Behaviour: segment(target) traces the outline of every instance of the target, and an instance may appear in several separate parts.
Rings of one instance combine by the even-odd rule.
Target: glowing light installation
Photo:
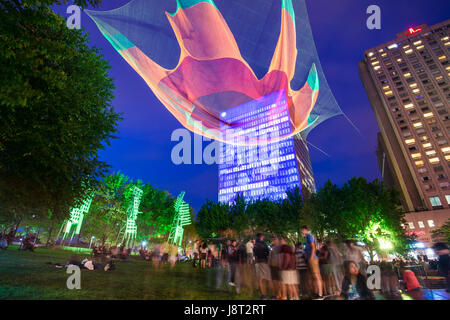
[[[110,11],[86,11],[109,42],[144,80],[158,99],[184,127],[196,133],[228,144],[251,147],[266,143],[290,144],[289,140],[294,142],[297,174],[301,181],[293,182],[303,186],[306,180],[308,190],[314,191],[315,187],[306,140],[308,133],[322,122],[332,117],[343,114],[330,89],[320,63],[310,24],[305,0],[134,0],[121,7]],[[242,108],[241,112],[250,103],[263,100],[275,92],[281,92],[285,95],[286,111],[289,115],[290,126],[282,134],[269,137],[264,135],[247,135],[244,129],[249,124],[239,119],[230,120],[228,114]],[[248,174],[244,177],[234,177],[236,190],[260,183],[256,175]],[[281,178],[288,182],[282,185],[280,180],[273,183],[271,189],[279,197],[291,185],[287,177]],[[221,194],[228,199],[232,199],[230,195]],[[234,135],[223,134],[232,130]],[[241,163],[247,167],[253,163]],[[254,194],[262,191],[252,189]],[[218,186],[222,190],[228,187]]]
[[[146,82],[155,95],[183,126],[201,135],[227,143],[234,143],[221,134],[221,127],[226,126],[237,131],[245,124],[238,122],[222,122],[220,115],[230,109],[280,90],[285,90],[292,125],[289,131],[271,141],[280,141],[309,129],[330,117],[341,113],[329,89],[320,67],[307,16],[304,0],[296,1],[293,6],[292,0],[176,0],[176,11],[171,14],[166,11],[165,16],[160,14],[175,4],[175,0],[135,0],[122,7],[111,11],[87,11],[105,37],[130,65]],[[255,145],[259,139],[241,139],[246,144]],[[174,62],[174,57],[179,58],[174,69],[162,66]],[[324,92],[319,102],[319,81]],[[298,46],[303,50],[303,58],[298,58]],[[281,10],[274,16],[273,7]],[[297,22],[302,33],[297,35]],[[297,20],[295,12],[300,12],[301,17]],[[176,45],[173,41],[170,27],[176,40]],[[276,46],[269,42],[275,38]],[[302,88],[294,91],[294,85]],[[237,16],[235,10],[241,10]],[[155,62],[156,58],[162,61]]]
[[[301,188],[300,179],[296,161],[296,153],[293,139],[287,139],[283,141],[254,146],[238,147],[231,144],[222,143],[220,151],[221,160],[219,166],[219,202],[232,203],[237,193],[241,193],[246,199],[266,198],[273,200],[278,200],[286,198],[286,190],[297,187]],[[291,130],[291,124],[286,96],[283,90],[229,110],[224,116],[224,120],[233,119],[247,123],[243,129],[253,133],[254,137],[267,134],[281,135]]]
[[[184,226],[191,224],[191,220],[189,206],[183,199],[185,193],[184,191],[179,194],[176,200],[174,205],[175,209],[175,214],[169,236],[168,241],[172,244],[176,244],[180,247],[182,243],[182,240],[184,232]]]
[[[95,193],[90,193],[85,199],[83,203],[78,207],[72,208],[70,215],[70,217],[67,222],[64,231],[61,242],[62,244],[66,238],[67,239],[71,231],[72,231],[69,242],[71,242],[75,235],[79,235],[83,221],[84,215],[88,213]]]
[[[143,192],[141,189],[135,186],[132,193],[133,198],[129,205],[127,212],[127,218],[125,231],[122,243],[127,247],[134,242],[137,232],[137,228],[136,221],[139,207]]]

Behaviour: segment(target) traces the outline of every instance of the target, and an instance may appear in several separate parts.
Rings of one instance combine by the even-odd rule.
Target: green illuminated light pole
[[[184,230],[184,226],[191,224],[191,220],[189,206],[183,199],[185,193],[183,190],[177,198],[175,202],[175,214],[169,236],[168,241],[171,244],[177,244],[180,248],[182,241]]]
[[[135,186],[133,190],[133,200],[131,201],[127,211],[127,218],[125,231],[122,242],[127,249],[129,244],[134,242],[137,232],[137,227],[136,222],[138,210],[143,193],[142,190]]]

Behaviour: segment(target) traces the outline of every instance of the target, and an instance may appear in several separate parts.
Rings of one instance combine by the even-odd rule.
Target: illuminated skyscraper
[[[267,198],[273,200],[285,199],[287,190],[299,187],[304,195],[315,191],[315,185],[307,146],[305,137],[298,135],[294,138],[289,138],[279,142],[244,145],[221,144],[221,163],[219,167],[219,202],[232,203],[238,193],[242,194],[247,199],[260,199]],[[238,106],[223,113],[222,118],[223,123],[242,123],[239,129],[245,131],[245,135],[249,139],[262,140],[266,139],[270,141],[291,131],[291,122],[284,89],[245,104]],[[237,136],[243,137],[238,131]],[[228,134],[225,130],[224,134]]]
[[[406,212],[422,211],[407,217],[409,230],[425,232],[442,224],[450,217],[450,185],[449,181],[450,169],[450,76],[450,19],[433,26],[422,25],[397,34],[396,39],[366,51],[364,55],[364,60],[359,62],[359,72],[381,131],[378,136],[378,158],[384,181],[389,187],[394,187],[401,192],[403,206]]]
[[[450,52],[450,20],[430,27],[423,25],[398,34],[396,39],[366,51],[364,60],[359,63],[360,75],[365,87],[380,128],[379,145],[379,158],[384,177],[402,193],[404,207],[408,211],[448,207],[450,203],[450,187],[449,178],[450,148],[449,139],[450,123],[450,82],[449,78],[450,70],[449,58]]]

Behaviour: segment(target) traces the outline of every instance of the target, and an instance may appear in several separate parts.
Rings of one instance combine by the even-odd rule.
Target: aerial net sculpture
[[[315,46],[304,0],[134,0],[119,8],[108,11],[87,11],[105,37],[130,65],[145,81],[155,95],[183,126],[200,135],[230,144],[255,145],[261,142],[276,142],[293,136],[305,138],[309,131],[325,120],[342,113],[330,90],[322,70]],[[244,128],[251,118],[237,121],[227,120],[225,116],[228,110],[252,101],[257,101],[274,92],[286,97],[291,123],[290,128],[277,135],[267,136],[255,135]]]
[[[189,207],[188,203],[183,200],[185,193],[184,191],[179,194],[176,200],[174,205],[175,213],[172,225],[170,231],[168,241],[171,244],[175,244],[180,247],[181,246],[184,232],[184,227],[191,224],[191,219]]]
[[[134,186],[132,193],[132,199],[129,204],[127,211],[127,219],[123,236],[122,243],[127,249],[133,243],[136,238],[137,232],[137,227],[136,223],[139,207],[143,193],[141,189],[136,186]]]
[[[64,231],[61,240],[61,244],[64,244],[69,238],[69,243],[71,243],[74,237],[74,236],[79,237],[81,229],[82,224],[84,219],[84,215],[88,213],[94,196],[94,192],[90,192],[86,197],[81,205],[77,207],[72,208],[70,214],[69,218],[65,224]]]

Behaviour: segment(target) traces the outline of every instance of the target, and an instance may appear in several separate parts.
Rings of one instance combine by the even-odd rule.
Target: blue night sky
[[[322,66],[330,86],[341,108],[361,132],[359,134],[342,115],[322,123],[309,134],[309,142],[325,151],[329,157],[310,146],[310,153],[317,186],[319,189],[329,178],[339,186],[352,177],[361,176],[369,180],[380,178],[376,155],[378,126],[358,74],[357,62],[363,59],[363,51],[394,39],[396,34],[414,26],[424,24],[433,25],[449,18],[450,8],[450,0],[369,0],[306,0],[308,7],[311,25]],[[111,145],[101,152],[101,158],[112,166],[114,171],[120,171],[134,179],[141,179],[176,196],[181,191],[186,190],[185,198],[197,211],[206,198],[217,201],[217,188],[218,182],[217,165],[174,165],[171,160],[171,150],[177,143],[170,140],[173,130],[183,127],[178,122],[155,97],[144,81],[138,75],[112,47],[102,35],[90,18],[83,12],[81,25],[89,34],[90,44],[100,49],[105,58],[111,65],[110,75],[113,79],[116,87],[113,105],[116,111],[123,113],[124,120],[119,125],[119,139],[113,140]],[[377,5],[381,7],[382,30],[368,30],[366,26],[366,10],[369,5]],[[126,4],[129,0],[103,0],[104,4],[96,10],[110,10]],[[64,6],[55,9],[63,16],[67,16]]]

